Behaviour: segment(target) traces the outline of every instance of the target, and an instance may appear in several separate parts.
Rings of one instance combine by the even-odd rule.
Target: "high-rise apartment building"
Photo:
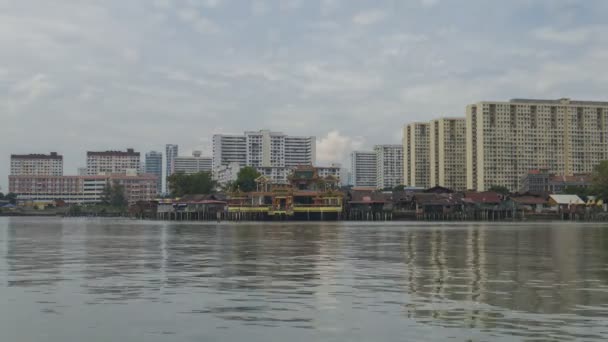
[[[301,165],[314,165],[316,158],[316,138],[311,136],[307,137],[289,136],[283,133],[264,130],[246,132],[242,135],[213,135],[213,165],[214,173],[231,163],[237,163],[242,166],[251,166],[256,168],[274,181],[282,182],[293,167]]]
[[[285,167],[285,134],[278,132],[273,132],[266,130],[251,132],[245,132],[246,142],[246,165],[254,167]]]
[[[467,188],[483,191],[494,185],[507,187],[512,191],[518,191],[522,178],[530,169],[546,169],[552,173],[566,175],[590,173],[600,161],[608,159],[608,127],[606,123],[608,112],[608,102],[574,101],[569,99],[549,100],[515,99],[508,102],[494,102],[484,101],[467,106]]]
[[[285,136],[284,160],[285,166],[291,168],[302,165],[314,165],[316,162],[316,138],[313,136]]]
[[[145,154],[145,169],[144,173],[154,175],[157,177],[157,192],[159,195],[162,191],[162,171],[163,167],[162,156],[163,158],[162,152],[152,151]]]
[[[403,145],[375,145],[374,150],[376,157],[376,186],[378,189],[393,188],[396,186],[403,184]]]
[[[430,180],[429,186],[440,186],[449,188],[458,191],[463,191],[467,189],[466,178],[466,122],[465,118],[442,118],[430,121],[430,136],[429,140],[430,148],[429,162],[430,168],[429,172]]]
[[[15,154],[11,155],[10,175],[36,175],[59,176],[63,175],[63,156],[58,154],[54,151],[49,154],[23,154],[25,155]]]
[[[372,151],[353,151],[351,154],[351,167],[353,186],[360,187],[376,187],[377,177],[376,157],[376,153]]]
[[[200,151],[194,151],[192,156],[179,156],[174,159],[174,173],[194,174],[200,172],[212,172],[212,157],[204,157]]]
[[[404,126],[403,139],[403,159],[404,185],[411,186],[429,188],[430,180],[429,174],[430,168],[429,138],[430,132],[428,123],[412,123]]]
[[[87,171],[88,175],[111,174],[141,173],[140,153],[130,148],[125,151],[103,151],[99,152],[91,151],[87,151]]]
[[[214,169],[234,163],[236,163],[242,167],[246,165],[247,159],[247,146],[246,137],[243,135],[233,135],[217,134],[213,136],[213,167]]]

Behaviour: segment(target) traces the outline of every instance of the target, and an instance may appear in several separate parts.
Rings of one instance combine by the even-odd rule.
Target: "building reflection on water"
[[[43,287],[50,292],[60,286],[71,286],[87,297],[87,304],[122,303],[139,300],[161,303],[182,303],[176,313],[210,315],[225,320],[272,326],[287,324],[311,328],[337,317],[336,312],[358,311],[379,315],[394,315],[423,324],[462,328],[495,329],[516,333],[523,326],[543,326],[550,331],[561,331],[565,322],[585,328],[585,319],[605,316],[608,312],[608,234],[599,226],[572,227],[567,225],[544,226],[469,224],[410,225],[318,224],[240,224],[204,225],[85,220],[50,220],[44,224],[19,219],[7,221],[5,242],[8,287]],[[591,330],[588,335],[571,333],[571,337],[595,336]]]

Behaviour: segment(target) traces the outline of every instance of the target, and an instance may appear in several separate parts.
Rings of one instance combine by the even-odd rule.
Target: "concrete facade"
[[[57,200],[62,200],[70,204],[92,204],[101,202],[105,187],[116,182],[124,187],[127,201],[132,204],[138,201],[149,201],[155,198],[157,193],[157,178],[152,175],[140,175],[130,176],[121,174],[113,175],[75,176],[46,176],[42,175],[20,176],[9,176],[9,190],[17,195],[17,201],[50,202]]]
[[[430,121],[430,130],[429,143],[430,147],[429,162],[429,187],[440,186],[452,189],[458,191],[463,191],[467,189],[466,174],[466,122],[465,118],[443,118]]]
[[[162,191],[162,180],[163,158],[163,153],[155,151],[149,151],[145,156],[144,173],[153,175],[157,177],[157,192],[159,195]]]
[[[351,154],[351,167],[353,186],[358,187],[376,187],[377,177],[376,154],[374,151],[353,151]]]
[[[212,172],[212,157],[206,157],[202,156],[200,151],[194,151],[192,156],[179,156],[174,159],[174,173],[194,174],[200,172]]]
[[[412,123],[404,126],[403,139],[403,159],[404,185],[409,186],[428,188],[430,183],[430,177],[429,173],[430,169],[430,123]]]
[[[467,188],[483,192],[493,185],[504,186],[513,191],[520,189],[523,176],[531,169],[546,169],[555,174],[571,175],[591,172],[600,161],[608,159],[608,127],[606,123],[608,112],[608,102],[574,101],[569,99],[549,100],[514,99],[508,102],[480,102],[467,106]]]
[[[403,168],[403,145],[377,145],[373,148],[376,155],[376,187],[379,189],[393,188],[396,186],[403,184],[403,177],[404,173]]]
[[[54,151],[49,154],[27,154],[23,155],[15,154],[11,155],[10,160],[10,175],[36,175],[59,176],[63,175],[63,156],[58,154]]]
[[[113,174],[125,174],[129,172],[135,172],[139,174],[141,173],[140,153],[136,152],[132,149],[127,149],[127,151],[104,151],[100,152],[90,151],[87,152],[87,175]]]

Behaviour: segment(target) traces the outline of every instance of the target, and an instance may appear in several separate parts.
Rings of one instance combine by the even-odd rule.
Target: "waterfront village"
[[[316,160],[316,138],[312,136],[294,136],[268,130],[248,131],[241,134],[217,134],[213,136],[211,156],[194,151],[191,156],[179,155],[179,145],[167,144],[164,152],[148,151],[142,161],[141,153],[130,148],[123,151],[87,151],[85,165],[73,175],[63,175],[63,155],[56,152],[45,154],[12,154],[10,160],[9,192],[0,196],[0,215],[119,216],[164,220],[196,221],[209,220],[355,220],[372,221],[397,220],[607,220],[608,187],[608,102],[563,100],[514,99],[504,102],[482,101],[466,106],[464,117],[449,117],[404,125],[401,144],[376,145],[370,150],[351,151],[349,167],[337,162],[319,166]]]

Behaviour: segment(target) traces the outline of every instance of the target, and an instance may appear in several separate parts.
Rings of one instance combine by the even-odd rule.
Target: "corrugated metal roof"
[[[555,203],[560,204],[585,204],[585,203],[581,198],[576,195],[557,195],[553,194],[555,195],[550,195],[550,199],[552,199]]]

